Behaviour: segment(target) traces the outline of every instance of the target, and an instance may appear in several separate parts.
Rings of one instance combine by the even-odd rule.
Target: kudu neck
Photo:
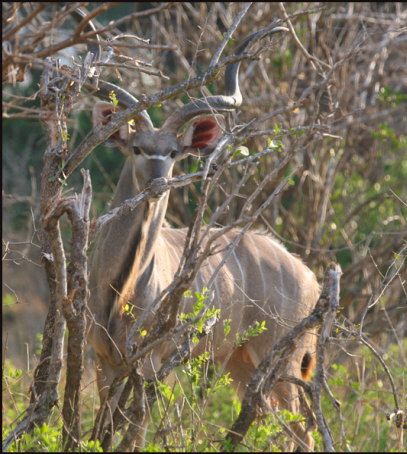
[[[167,191],[160,199],[141,202],[136,208],[123,217],[126,219],[118,219],[117,225],[119,233],[122,237],[124,243],[128,245],[127,250],[132,255],[127,263],[132,262],[133,266],[128,275],[127,279],[132,275],[132,279],[137,279],[149,266],[153,258],[158,237],[159,237],[164,220],[168,204],[169,191]],[[133,178],[132,164],[129,158],[126,162],[119,180],[115,196],[112,203],[112,207],[118,206],[126,200],[134,197],[140,192]]]

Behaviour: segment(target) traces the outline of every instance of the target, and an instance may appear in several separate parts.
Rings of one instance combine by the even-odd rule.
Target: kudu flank
[[[220,270],[210,291],[214,292],[214,305],[220,309],[220,319],[211,334],[199,342],[192,352],[195,357],[211,347],[214,358],[233,379],[233,384],[241,399],[253,372],[267,352],[293,325],[312,311],[319,296],[319,287],[313,273],[297,258],[270,236],[256,233],[246,233]],[[97,379],[101,402],[106,398],[110,386],[115,378],[125,373],[124,361],[126,337],[132,325],[132,320],[122,311],[124,303],[133,305],[137,316],[171,283],[181,258],[187,229],[176,229],[163,226],[169,195],[168,190],[161,198],[142,202],[137,208],[103,228],[93,250],[90,271],[90,326],[89,339],[97,355]],[[223,133],[224,119],[218,112],[232,111],[242,103],[238,80],[239,62],[227,66],[225,74],[226,95],[211,96],[184,105],[169,116],[160,129],[155,129],[146,111],[135,116],[135,132],[125,125],[107,143],[124,149],[128,155],[119,180],[111,207],[116,207],[146,188],[154,178],[172,176],[174,163],[188,154],[207,156],[212,152]],[[312,368],[316,339],[315,333],[305,333],[288,359],[285,373],[302,379],[307,378]],[[201,291],[224,256],[226,246],[234,240],[239,232],[231,231],[218,240],[220,252],[208,257],[199,271],[193,285],[194,290]],[[298,386],[282,381],[273,390],[268,399],[270,405],[299,413],[301,409]],[[169,342],[152,351],[144,361],[143,372],[145,379],[151,378],[175,345]],[[114,109],[111,103],[99,102],[93,108],[94,127],[98,128],[107,123]],[[265,320],[267,330],[237,348],[235,334],[245,332],[257,321]],[[286,29],[270,26],[246,38],[236,49],[235,55],[242,54],[254,40]],[[138,101],[122,89],[105,83],[99,94],[105,97],[108,90],[113,89],[120,104],[125,107]],[[309,449],[313,449],[313,440],[301,423],[292,424],[292,429]],[[192,311],[192,298],[185,298],[181,303],[180,311],[186,313]],[[225,341],[222,321],[230,319],[231,330]],[[181,128],[194,119],[183,132],[178,134]]]

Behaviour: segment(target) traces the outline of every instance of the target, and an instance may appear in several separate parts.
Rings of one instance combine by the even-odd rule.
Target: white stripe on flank
[[[261,275],[262,284],[263,288],[263,299],[266,300],[267,298],[266,283],[260,261],[260,254],[256,243],[250,234],[248,237],[253,247],[252,249],[256,251],[258,267],[259,274]]]
[[[279,260],[278,261],[278,256],[275,247],[271,247],[270,250],[272,250],[277,264],[278,266],[278,271],[280,284],[280,288],[278,289],[279,288],[275,289],[280,293],[283,298],[286,298],[286,295],[283,294],[284,290],[284,286],[283,277],[281,269],[281,264]],[[268,240],[270,241],[279,246],[280,246],[281,249],[284,249],[276,242],[275,242],[271,239]]]
[[[172,257],[170,259],[171,261],[175,261],[176,263],[175,269],[177,267],[180,259],[180,251],[169,241],[168,241],[165,243],[168,249],[168,253],[171,248],[172,253]],[[173,258],[175,255],[175,260],[173,260]],[[170,255],[171,257],[171,254]]]
[[[211,275],[212,276],[208,279],[210,280],[211,279],[215,269],[216,269],[216,265],[214,262],[212,265],[212,261],[214,261],[214,257],[213,256],[209,258],[212,260],[207,259],[206,262]],[[221,294],[220,292],[218,279],[213,280],[214,284],[215,297],[218,301],[220,298]]]
[[[244,272],[240,263],[240,261],[237,256],[235,249],[233,249],[232,254],[238,267],[241,274],[242,282],[242,286],[244,294],[246,290],[245,276]],[[235,281],[235,286],[237,286],[236,282]]]

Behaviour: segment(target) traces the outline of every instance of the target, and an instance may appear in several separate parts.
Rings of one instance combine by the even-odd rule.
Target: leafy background
[[[400,435],[385,418],[394,406],[389,378],[371,350],[357,342],[361,331],[386,363],[404,406],[406,401],[406,366],[407,296],[405,278],[407,191],[407,68],[406,9],[404,3],[329,3],[285,4],[288,13],[317,9],[313,13],[299,15],[294,22],[297,35],[310,54],[331,64],[354,52],[336,71],[329,85],[314,91],[300,107],[263,123],[264,132],[244,145],[251,153],[262,150],[272,139],[276,151],[260,160],[256,174],[245,184],[244,193],[250,195],[263,177],[279,164],[290,149],[296,151],[289,163],[255,203],[255,209],[298,162],[303,166],[256,224],[256,228],[273,234],[312,268],[321,281],[328,262],[335,261],[342,265],[341,309],[329,356],[328,381],[336,398],[343,404],[340,417],[326,396],[325,415],[340,450],[383,451],[400,448]],[[22,83],[3,83],[3,402],[5,429],[27,403],[29,379],[35,366],[47,305],[47,287],[42,269],[37,231],[39,227],[39,180],[46,137],[38,119],[39,100],[36,94],[42,67],[34,64]],[[170,79],[149,76],[137,71],[103,69],[103,78],[119,83],[134,94],[152,93],[204,71],[225,31],[241,9],[241,3],[180,3],[162,12],[119,27],[170,49],[128,49],[128,55],[150,62]],[[172,409],[164,399],[153,423],[174,427],[172,435],[152,438],[150,449],[184,445],[184,449],[212,449],[220,427],[228,427],[239,404],[222,379],[212,373],[213,383],[221,383],[216,391],[205,391],[196,383],[202,364],[190,376],[180,370],[181,380],[167,396]],[[243,64],[240,77],[244,102],[235,121],[240,124],[265,115],[298,99],[306,88],[319,82],[312,64],[289,37],[277,37],[257,61]],[[100,146],[81,166],[90,169],[94,193],[92,216],[103,213],[115,187],[124,158],[118,150]],[[187,226],[194,213],[197,185],[172,191],[167,219],[174,226]],[[268,25],[279,11],[275,3],[255,3],[238,28],[236,39]],[[71,147],[75,147],[91,128],[90,113],[94,99],[84,96],[73,113],[69,131]],[[269,420],[253,430],[246,440],[246,449],[273,449],[279,436],[275,421]],[[20,448],[58,450],[58,433],[51,424],[24,441]],[[227,171],[223,185],[212,196],[207,209],[207,218],[244,173],[244,167]],[[151,4],[129,3],[117,5],[96,18],[102,25],[137,10],[147,9]],[[97,405],[90,355],[83,409],[90,420]],[[188,100],[188,96],[149,110],[157,127],[175,107]],[[244,197],[232,204],[220,222],[225,225],[238,216]],[[9,106],[17,97],[30,97],[23,104],[34,111],[33,115]],[[67,191],[80,191],[81,179],[78,171],[68,180]],[[200,164],[190,159],[181,163],[175,173],[192,171]],[[207,88],[212,93],[222,93],[222,79]],[[311,128],[315,132],[306,144],[302,140]],[[234,41],[225,48],[225,56],[233,52]],[[83,450],[98,450],[97,446],[84,443]],[[45,19],[53,13],[54,6],[43,12]],[[65,226],[66,244],[69,251],[69,229]],[[59,31],[69,30],[69,20]],[[61,422],[55,410],[55,425]]]

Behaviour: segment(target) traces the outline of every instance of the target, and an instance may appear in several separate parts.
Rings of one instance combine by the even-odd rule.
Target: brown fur
[[[303,380],[308,381],[315,366],[316,361],[315,356],[315,354],[312,354],[308,352],[306,352],[302,360],[301,365],[301,373]]]
[[[233,251],[226,257],[229,245],[237,240],[240,232],[231,230],[217,240],[217,253],[211,254],[202,265],[191,289],[200,293],[220,263],[226,259],[210,290],[214,295],[214,305],[220,309],[220,319],[211,334],[199,342],[192,352],[194,357],[210,349],[214,359],[233,379],[233,385],[241,399],[255,369],[275,343],[303,318],[310,314],[319,296],[319,287],[314,275],[300,259],[291,254],[279,243],[268,235],[251,232],[242,236]],[[168,200],[168,193],[156,200],[141,203],[133,210],[103,228],[92,253],[89,282],[90,294],[89,304],[91,313],[89,339],[95,349],[98,362],[98,386],[101,399],[105,398],[110,385],[115,377],[125,373],[123,357],[126,339],[132,324],[128,317],[120,316],[120,309],[125,304],[134,305],[134,316],[141,316],[148,306],[172,281],[181,259],[187,229],[175,229],[163,227]],[[202,145],[215,145],[206,142],[197,120],[192,126],[197,132],[189,127],[181,138],[161,131],[141,132],[129,138],[129,148],[138,147],[142,150],[128,158],[122,171],[112,206],[116,207],[145,188],[151,178],[171,176],[174,162],[173,149],[189,149],[196,139]],[[295,349],[287,355],[284,373],[305,379],[311,374],[316,342],[315,333],[307,332],[299,339]],[[269,400],[272,406],[289,409],[294,414],[302,411],[298,387],[290,383],[280,383],[272,390]],[[145,379],[152,378],[167,356],[175,347],[177,339],[158,346],[144,360],[143,371]],[[235,347],[236,335],[245,333],[257,322],[266,321],[267,330],[257,336],[250,338],[242,347]],[[292,429],[311,451],[314,441],[301,423],[293,423]],[[192,310],[193,298],[184,298],[179,311],[186,313]],[[230,332],[225,340],[223,320],[230,320]],[[205,131],[209,138],[218,137],[220,131]],[[204,126],[216,127],[219,122],[209,122],[204,118]],[[146,329],[153,315],[149,314],[145,325]],[[139,444],[143,442],[144,432],[140,437]]]

